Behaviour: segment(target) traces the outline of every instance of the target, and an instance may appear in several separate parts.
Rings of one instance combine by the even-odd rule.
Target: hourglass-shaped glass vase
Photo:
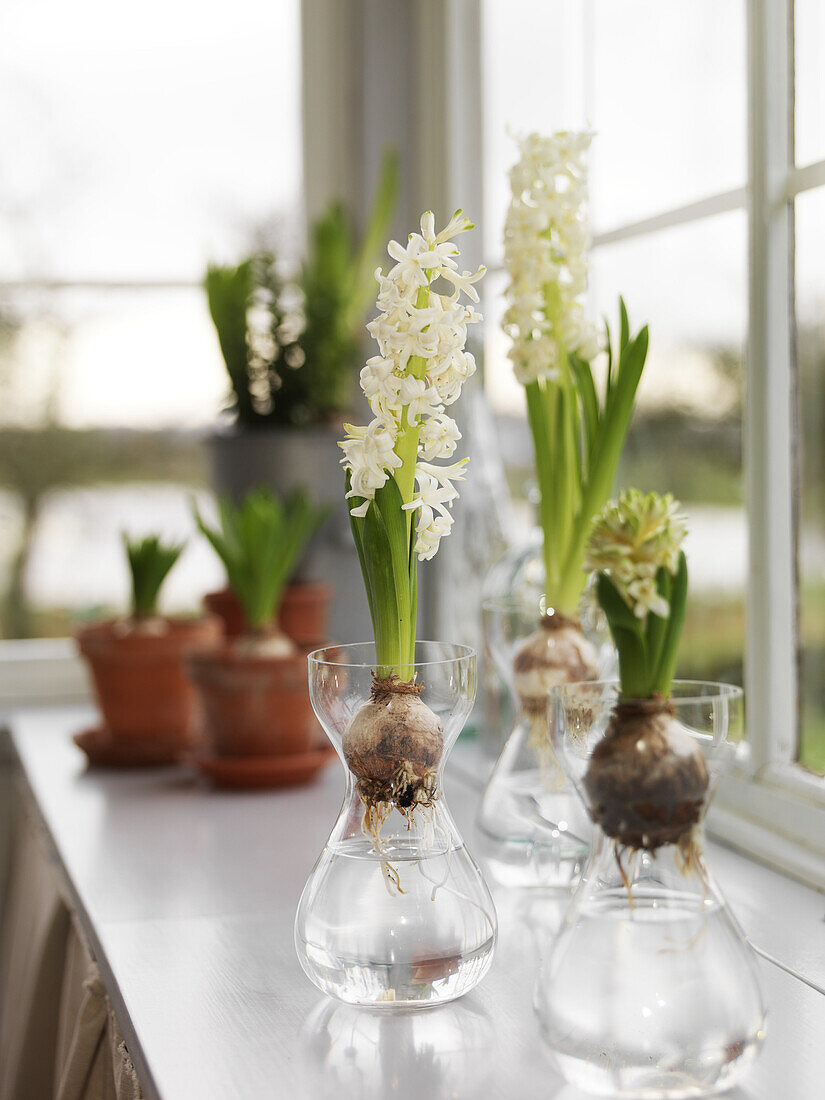
[[[322,991],[349,1003],[376,1007],[437,1005],[464,995],[484,977],[492,961],[498,927],[492,899],[476,863],[467,851],[443,797],[442,778],[445,761],[472,707],[476,686],[476,656],[471,648],[434,642],[416,643],[415,663],[376,680],[376,653],[372,643],[328,647],[308,655],[310,695],[314,711],[345,765],[347,786],[340,814],[302,894],[295,922],[295,947],[304,972]]]
[[[592,675],[610,675],[614,659],[612,647],[595,627],[569,623],[563,630],[553,629],[553,618],[541,614],[541,597],[520,595],[514,598],[488,599],[483,604],[484,641],[511,696],[516,719],[490,777],[480,805],[476,823],[479,853],[491,877],[504,886],[569,890],[578,879],[589,851],[591,825],[587,813],[557,758],[548,723],[547,693],[556,683],[580,679],[586,667],[592,668]]]
[[[575,1086],[600,1095],[649,1098],[704,1097],[731,1086],[757,1056],[764,1037],[766,1013],[755,954],[727,906],[707,866],[703,848],[705,814],[716,780],[734,751],[728,738],[742,732],[743,700],[741,689],[724,684],[675,682],[666,716],[670,742],[691,769],[670,755],[646,762],[642,790],[638,778],[621,793],[626,758],[610,754],[611,779],[605,783],[606,734],[617,710],[618,687],[611,683],[572,685],[556,689],[551,702],[555,740],[564,763],[596,822],[590,856],[556,941],[540,969],[534,1000],[544,1035],[562,1072]],[[650,757],[651,739],[632,733],[632,747]],[[596,767],[591,768],[594,750],[601,744]],[[636,835],[633,845],[616,839]]]

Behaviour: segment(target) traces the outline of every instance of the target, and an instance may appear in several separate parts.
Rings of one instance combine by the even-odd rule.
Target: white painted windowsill
[[[292,921],[301,889],[335,819],[343,790],[341,770],[334,762],[314,785],[292,790],[243,794],[213,791],[183,767],[127,772],[90,772],[70,737],[93,717],[88,707],[26,709],[9,714],[13,768],[18,769],[25,801],[42,823],[44,843],[63,883],[66,896],[94,950],[148,1099],[174,1100],[292,1096],[317,1100],[392,1096],[463,1097],[581,1100],[557,1075],[542,1046],[530,1000],[543,937],[527,927],[513,892],[496,898],[501,928],[497,958],[485,982],[461,1001],[432,1012],[377,1014],[341,1006],[319,995],[300,971],[292,941]],[[742,1087],[729,1095],[740,1100],[816,1100],[825,1076],[825,896],[718,844],[708,853],[716,878],[759,953],[769,1006],[769,1033],[764,1053]],[[478,787],[472,746],[459,746],[448,769],[447,800],[471,851]]]

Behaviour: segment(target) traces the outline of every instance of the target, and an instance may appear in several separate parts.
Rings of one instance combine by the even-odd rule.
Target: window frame
[[[794,155],[794,0],[752,0],[747,4],[749,192],[749,301],[745,443],[746,500],[748,509],[750,582],[746,596],[747,620],[745,676],[748,746],[731,775],[723,780],[710,820],[714,833],[787,872],[825,889],[825,781],[796,762],[800,732],[798,596],[798,445],[794,243],[794,201],[797,195],[825,183],[825,160],[797,168]]]
[[[747,386],[744,419],[744,465],[750,583],[746,591],[746,631],[745,678],[748,738],[729,776],[723,778],[709,816],[709,828],[716,837],[759,858],[781,870],[825,890],[825,780],[796,763],[799,732],[797,588],[797,435],[794,282],[794,199],[800,193],[825,185],[825,160],[796,167],[793,143],[794,95],[794,0],[742,0],[746,6],[746,69],[748,85],[748,157],[746,186],[715,193],[594,235],[593,248],[636,239],[738,209],[748,213],[748,269]],[[502,271],[499,263],[490,265],[491,271]],[[595,18],[585,7],[584,19]]]

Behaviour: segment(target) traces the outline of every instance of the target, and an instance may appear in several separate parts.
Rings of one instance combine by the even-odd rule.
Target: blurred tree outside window
[[[825,186],[798,196],[795,203],[796,239],[796,341],[798,380],[799,460],[800,493],[798,505],[799,525],[799,544],[798,548],[801,717],[799,755],[801,762],[820,772],[825,772],[825,265],[825,190]]]

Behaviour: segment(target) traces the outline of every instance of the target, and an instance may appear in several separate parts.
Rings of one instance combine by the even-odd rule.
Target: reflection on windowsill
[[[495,1040],[488,1014],[469,998],[458,1002],[426,1010],[369,1010],[323,999],[306,1020],[300,1038],[308,1067],[307,1095],[322,1100],[333,1096],[341,1100],[385,1100],[386,1096],[433,1100],[450,1097],[476,1095],[489,1071]]]

